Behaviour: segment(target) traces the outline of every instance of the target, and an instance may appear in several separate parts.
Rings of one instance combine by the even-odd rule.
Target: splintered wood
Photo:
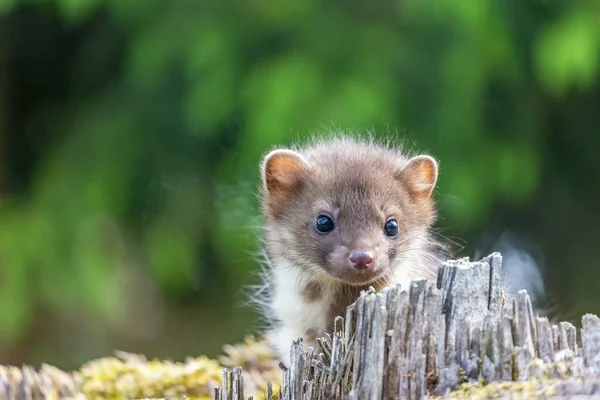
[[[348,308],[345,317],[336,318],[334,331],[319,340],[319,349],[304,348],[301,339],[291,345],[291,365],[282,367],[282,387],[276,392],[269,386],[265,397],[270,400],[338,399],[342,400],[385,399],[414,399],[449,396],[460,397],[457,389],[465,390],[466,398],[482,398],[514,395],[511,390],[519,391],[522,398],[543,396],[600,395],[600,319],[592,314],[583,315],[580,348],[575,326],[565,321],[552,325],[547,318],[534,315],[528,294],[522,289],[514,299],[506,299],[501,289],[502,256],[494,253],[478,262],[463,259],[445,262],[439,267],[437,284],[414,280],[408,288],[392,287],[377,293],[372,289],[364,293]],[[215,391],[215,400],[243,400],[241,369],[224,371],[222,387]],[[488,392],[477,395],[474,388],[488,388]],[[528,386],[509,386],[511,382]]]

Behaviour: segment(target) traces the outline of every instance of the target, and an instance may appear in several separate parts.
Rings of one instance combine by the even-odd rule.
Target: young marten
[[[315,141],[301,148],[273,150],[264,157],[261,167],[262,183],[262,211],[266,221],[265,242],[270,268],[267,275],[272,292],[267,311],[275,320],[273,335],[279,358],[289,363],[289,350],[293,340],[303,338],[305,345],[315,346],[317,337],[332,329],[334,317],[345,315],[346,308],[359,296],[360,291],[372,286],[377,290],[398,283],[406,287],[412,279],[435,279],[438,266],[443,257],[443,246],[432,237],[430,230],[436,218],[436,210],[432,195],[438,176],[438,163],[429,155],[408,156],[400,150],[369,140],[365,141],[343,137]]]

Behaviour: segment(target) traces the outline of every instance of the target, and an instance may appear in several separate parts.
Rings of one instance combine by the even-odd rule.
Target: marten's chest
[[[327,323],[327,331],[333,331],[335,318],[339,316],[345,318],[346,316],[347,307],[356,301],[360,296],[361,291],[365,291],[372,287],[378,292],[382,291],[387,285],[384,281],[378,284],[374,283],[368,285],[356,286],[344,285],[338,288],[330,297],[330,303],[328,308]]]

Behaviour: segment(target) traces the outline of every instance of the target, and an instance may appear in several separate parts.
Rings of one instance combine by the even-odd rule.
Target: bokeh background
[[[527,252],[522,267],[542,272],[546,293],[575,324],[585,312],[600,313],[600,231],[600,135],[600,3],[596,0],[373,0],[369,1],[205,0],[0,0],[0,363],[47,363],[69,369],[118,349],[179,360],[189,355],[218,355],[223,344],[238,341],[261,326],[254,311],[244,305],[244,286],[256,282],[257,265],[252,254],[258,250],[257,165],[262,154],[276,144],[287,145],[310,134],[336,129],[374,130],[381,137],[393,135],[442,160],[437,197],[440,209],[439,232],[459,244],[457,255],[480,255],[507,245]]]

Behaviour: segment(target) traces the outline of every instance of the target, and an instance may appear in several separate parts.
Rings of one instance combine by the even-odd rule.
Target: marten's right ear
[[[261,166],[263,188],[265,193],[266,205],[271,213],[276,214],[281,210],[286,201],[298,191],[307,176],[312,170],[310,164],[298,153],[292,150],[281,149],[273,151],[266,155]]]

